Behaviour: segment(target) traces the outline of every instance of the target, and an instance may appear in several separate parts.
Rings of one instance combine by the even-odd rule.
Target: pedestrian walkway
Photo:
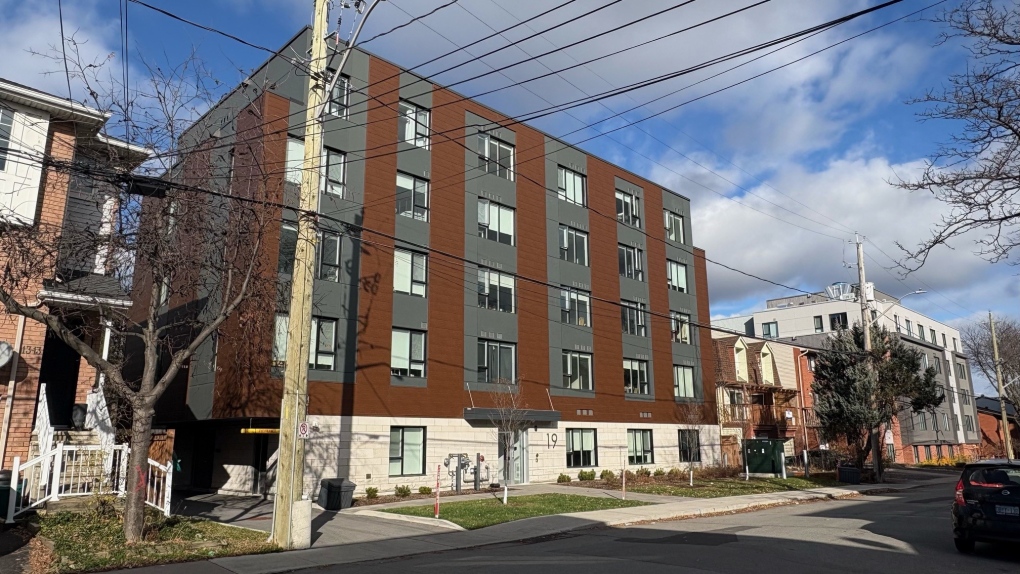
[[[496,525],[473,531],[454,531],[447,528],[433,527],[434,531],[420,532],[421,524],[370,516],[359,516],[357,512],[334,513],[330,521],[352,519],[350,525],[361,524],[360,528],[380,528],[377,534],[369,534],[360,540],[353,536],[340,544],[274,554],[220,558],[205,562],[135,569],[123,572],[133,574],[274,574],[307,568],[356,563],[525,540],[585,529],[689,518],[715,514],[753,510],[758,508],[915,488],[930,485],[949,485],[956,478],[946,476],[893,484],[848,486],[709,499],[654,496],[656,505],[537,517]],[[513,495],[538,494],[544,492],[591,494],[602,496],[620,495],[618,492],[551,485],[530,485],[515,488]],[[431,504],[432,500],[413,500],[365,508],[373,510],[400,505]],[[467,500],[493,496],[488,494],[474,494],[454,499]],[[627,496],[637,500],[637,494]]]

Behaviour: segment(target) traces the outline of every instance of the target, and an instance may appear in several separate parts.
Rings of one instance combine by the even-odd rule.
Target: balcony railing
[[[752,426],[776,426],[780,428],[797,427],[799,418],[799,407],[789,406],[749,404],[728,404],[722,405],[720,420],[721,424],[734,423],[739,424],[748,423]]]

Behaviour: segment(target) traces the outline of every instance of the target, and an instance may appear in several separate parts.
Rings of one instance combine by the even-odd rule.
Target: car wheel
[[[975,547],[975,543],[973,540],[958,538],[954,538],[954,543],[957,550],[961,553],[966,554],[970,554],[974,552]]]

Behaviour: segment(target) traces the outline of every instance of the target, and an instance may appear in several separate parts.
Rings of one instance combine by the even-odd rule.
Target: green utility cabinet
[[[746,439],[744,443],[744,455],[749,474],[753,475],[768,474],[777,476],[781,474],[785,455],[784,441],[768,439]]]

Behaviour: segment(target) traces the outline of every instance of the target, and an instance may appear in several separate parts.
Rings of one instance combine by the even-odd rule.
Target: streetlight
[[[904,295],[900,297],[895,299],[895,303],[900,303],[902,299],[903,299],[909,296],[927,293],[927,291],[922,289],[918,289]],[[891,305],[887,310],[870,320],[869,321],[867,326],[869,327],[883,317],[890,311],[894,308]]]

